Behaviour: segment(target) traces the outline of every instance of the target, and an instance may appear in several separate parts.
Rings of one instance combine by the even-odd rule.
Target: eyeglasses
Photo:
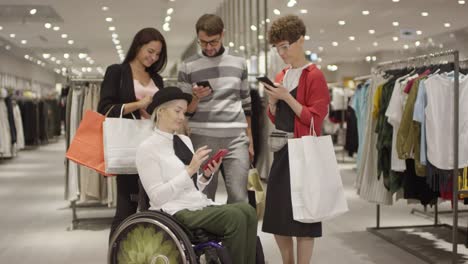
[[[201,47],[205,47],[209,45],[212,47],[215,47],[216,46],[220,43],[220,39],[210,40],[212,41],[208,41],[200,40],[199,38],[198,43]]]
[[[278,53],[282,53],[287,52],[288,49],[289,51],[289,47],[290,49],[291,44],[287,43],[280,46],[277,46],[275,47]]]

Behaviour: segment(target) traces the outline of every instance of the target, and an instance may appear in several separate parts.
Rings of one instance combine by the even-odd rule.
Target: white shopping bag
[[[107,117],[103,123],[103,137],[105,168],[105,172],[109,174],[138,174],[135,163],[136,151],[139,145],[152,134],[153,128],[154,126],[152,120],[144,120],[130,119],[122,118],[124,106],[122,106],[121,112],[119,118],[111,118]]]
[[[335,217],[348,211],[348,208],[340,175],[332,141],[331,136],[316,136],[314,131],[313,135],[288,140],[291,192],[293,215],[294,220],[305,223],[311,223],[318,222]],[[313,125],[313,119],[310,124]]]

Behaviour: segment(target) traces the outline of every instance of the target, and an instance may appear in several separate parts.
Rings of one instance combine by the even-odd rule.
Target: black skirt
[[[304,237],[322,237],[322,226],[321,222],[313,223],[302,223],[294,220],[293,217],[291,197],[289,164],[288,151],[288,147],[286,144],[282,149],[274,154],[274,160],[271,168],[267,186],[266,203],[262,231],[268,233],[285,236]]]

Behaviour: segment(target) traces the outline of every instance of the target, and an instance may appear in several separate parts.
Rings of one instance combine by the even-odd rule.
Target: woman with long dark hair
[[[159,31],[153,28],[144,28],[136,34],[129,49],[125,59],[122,64],[116,64],[112,65],[107,68],[101,88],[100,100],[98,110],[102,114],[109,112],[108,117],[118,117],[123,107],[124,118],[133,118],[132,113],[137,119],[150,118],[150,114],[146,110],[152,101],[153,95],[159,90],[164,88],[162,77],[159,74],[164,68],[167,62],[167,48],[165,39]],[[138,203],[133,197],[138,197],[139,187],[138,183],[139,175],[117,175],[117,208],[111,228],[110,236],[121,222],[127,217],[133,214],[137,211]]]

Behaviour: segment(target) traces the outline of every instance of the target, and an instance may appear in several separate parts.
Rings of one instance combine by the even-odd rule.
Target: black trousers
[[[138,204],[138,199],[132,199],[132,197],[138,197],[139,189],[138,179],[139,179],[138,175],[118,175],[116,180],[117,186],[117,197],[116,212],[112,223],[110,232],[109,239],[110,240],[115,230],[123,220],[124,220],[129,216],[137,212]]]

